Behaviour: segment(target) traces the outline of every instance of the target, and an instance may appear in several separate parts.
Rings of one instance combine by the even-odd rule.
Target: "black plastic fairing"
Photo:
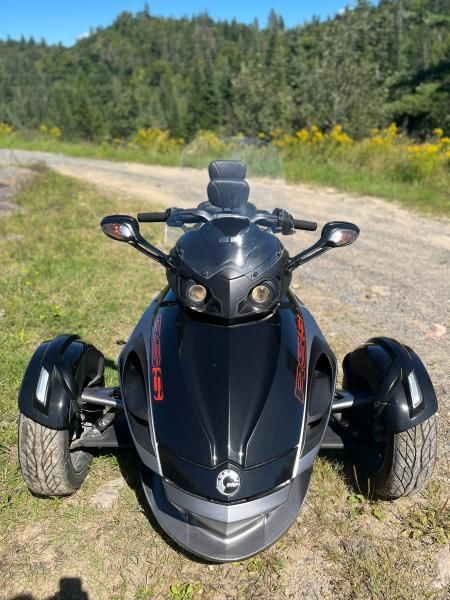
[[[235,326],[222,326],[209,323],[190,314],[177,303],[169,305],[162,303],[157,312],[161,319],[160,350],[164,400],[153,402],[153,415],[159,444],[175,454],[189,461],[209,467],[230,461],[248,468],[271,460],[286,453],[298,443],[303,406],[295,396],[295,382],[297,363],[297,340],[295,318],[292,306],[280,309],[272,316],[263,320]]]
[[[126,408],[130,428],[138,444],[151,454],[155,456],[155,450],[151,439],[148,407],[150,400],[150,383],[148,363],[149,359],[144,339],[140,332],[132,340],[132,344],[127,344],[119,359],[119,369],[122,393]],[[153,311],[153,307],[149,307],[148,311]],[[150,335],[150,329],[147,334]]]
[[[241,501],[247,498],[253,498],[264,494],[289,481],[292,475],[296,454],[296,448],[292,449],[283,455],[254,468],[245,468],[233,462],[225,462],[213,468],[209,468],[184,459],[169,451],[164,446],[159,446],[160,457],[163,474],[168,479],[187,491],[206,498],[225,503]],[[239,490],[232,496],[225,496],[217,490],[217,479],[220,472],[225,469],[231,469],[238,473],[240,480]]]
[[[246,318],[253,315],[270,311],[287,291],[292,275],[284,270],[289,256],[278,238],[257,226],[244,217],[235,215],[218,218],[184,234],[178,241],[176,247],[171,253],[178,266],[177,271],[168,271],[167,275],[170,287],[183,304],[190,306],[186,293],[187,286],[193,281],[204,286],[208,293],[203,305],[195,308],[204,313],[230,321]],[[258,306],[251,302],[250,296],[252,288],[262,283],[266,283],[271,286],[272,292],[270,299],[265,305]]]
[[[334,393],[334,384],[336,376],[336,360],[330,348],[323,338],[315,336],[311,345],[309,361],[309,371],[306,421],[305,426],[305,439],[302,451],[303,456],[307,454],[312,450],[320,445],[323,435],[328,424],[330,411]]]
[[[209,279],[225,267],[230,267],[234,269],[240,274],[251,274],[262,266],[266,268],[277,261],[277,253],[283,249],[280,240],[272,234],[261,230],[258,226],[251,223],[246,217],[222,217],[204,224],[199,228],[184,234],[177,242],[176,249],[179,257],[187,266],[199,275]]]
[[[52,429],[63,429],[67,428],[74,414],[79,412],[79,400],[82,389],[92,382],[102,385],[104,357],[96,348],[79,340],[76,336],[62,335],[51,341],[42,343],[35,352],[31,359],[24,376],[19,394],[19,411],[38,423]],[[43,368],[48,374],[48,383],[45,389],[45,396],[41,402],[37,397],[37,387]]]
[[[367,392],[372,393],[379,406],[385,405],[388,411],[391,428],[395,432],[401,432],[416,426],[426,420],[436,412],[438,407],[436,395],[428,373],[422,362],[415,352],[393,339],[384,337],[372,339],[357,348],[346,356],[343,363],[344,376],[343,385],[344,389]],[[420,392],[421,400],[418,405],[414,407],[410,384],[408,378],[413,372]]]

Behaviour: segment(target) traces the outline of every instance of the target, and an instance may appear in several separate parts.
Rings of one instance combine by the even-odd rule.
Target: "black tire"
[[[362,467],[359,472],[362,477],[366,477],[369,494],[384,499],[392,500],[418,493],[428,482],[431,478],[436,458],[437,442],[437,432],[435,415],[434,415],[422,423],[401,433],[392,433],[389,429],[389,424],[386,425],[385,440],[385,446],[383,454],[383,461],[380,469],[373,473],[368,472]]]
[[[19,420],[19,458],[21,470],[25,481],[29,489],[33,494],[46,497],[51,496],[63,496],[70,495],[80,487],[87,475],[92,459],[92,454],[82,451],[70,452],[71,435],[69,430],[58,430],[50,429],[35,422],[21,413]]]

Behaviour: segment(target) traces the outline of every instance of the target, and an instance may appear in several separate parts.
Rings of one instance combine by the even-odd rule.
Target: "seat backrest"
[[[209,166],[209,176],[211,180],[219,179],[244,180],[246,175],[246,165],[240,161],[226,160],[217,160],[211,162]]]
[[[248,184],[245,180],[246,171],[246,167],[241,161],[216,160],[209,165],[209,174],[211,180],[208,185],[207,191],[209,202],[214,206],[223,209],[240,210],[244,209],[249,197],[250,190]]]

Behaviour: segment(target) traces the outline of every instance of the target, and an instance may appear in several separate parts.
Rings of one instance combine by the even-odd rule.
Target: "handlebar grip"
[[[139,213],[137,216],[137,220],[140,222],[166,222],[168,218],[168,214],[166,210],[165,212],[145,213]]]
[[[311,231],[316,231],[317,227],[318,226],[316,222],[313,222],[296,219],[293,219],[294,227],[295,229]]]

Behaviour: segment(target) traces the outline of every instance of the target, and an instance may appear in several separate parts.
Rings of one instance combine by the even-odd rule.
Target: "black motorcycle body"
[[[297,518],[309,486],[314,460],[321,448],[344,448],[360,452],[375,414],[385,414],[393,436],[427,421],[437,410],[436,396],[425,368],[415,353],[392,339],[375,338],[348,355],[344,362],[344,390],[335,390],[338,363],[310,312],[289,289],[293,269],[332,248],[350,244],[360,231],[350,223],[327,223],[317,243],[291,259],[275,233],[290,234],[296,229],[314,230],[317,224],[296,220],[283,210],[259,211],[249,203],[244,164],[218,160],[210,165],[209,201],[192,210],[172,209],[163,213],[138,215],[141,222],[163,222],[186,229],[168,256],[142,238],[136,220],[123,216],[106,217],[101,224],[108,236],[128,243],[166,268],[168,285],[146,309],[119,356],[120,389],[102,388],[103,357],[95,349],[67,336],[42,345],[36,352],[25,375],[19,400],[21,414],[50,429],[68,429],[73,419],[82,424],[71,442],[71,450],[134,445],[141,463],[142,484],[153,513],[163,529],[185,549],[212,561],[231,561],[246,558],[273,544]]]
[[[273,543],[296,518],[307,490],[312,466],[328,421],[333,398],[336,367],[334,356],[309,312],[290,293],[275,312],[263,319],[234,325],[211,324],[186,311],[170,290],[166,290],[146,311],[121,354],[119,363],[124,404],[134,444],[145,467],[143,483],[153,511],[163,527],[182,545],[197,553],[218,560],[232,560],[248,555]],[[245,501],[246,518],[236,506]],[[147,395],[145,401],[135,393],[138,387]],[[274,510],[283,504],[283,520]],[[193,546],[189,541],[194,533],[197,541]],[[168,510],[174,494],[177,502]],[[221,486],[221,472],[226,479]]]

